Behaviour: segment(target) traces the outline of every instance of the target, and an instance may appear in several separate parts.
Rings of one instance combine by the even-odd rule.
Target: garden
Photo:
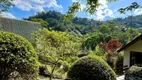
[[[85,18],[75,17],[75,13],[79,12],[81,8],[81,1],[86,1],[87,8],[86,6],[85,12],[87,12],[91,15],[96,12],[100,5],[98,0],[80,0],[76,2],[73,2],[71,6],[69,6],[68,10],[65,15],[60,12],[54,11],[47,11],[39,12],[33,15],[23,19],[19,21],[20,22],[25,22],[21,24],[26,27],[19,27],[19,25],[18,20],[14,19],[10,19],[11,23],[7,23],[9,19],[3,18],[3,23],[1,18],[0,21],[0,65],[0,80],[142,80],[142,64],[136,64],[128,66],[129,65],[124,65],[124,59],[125,59],[123,51],[118,52],[124,46],[134,41],[135,41],[138,37],[140,41],[142,38],[137,36],[140,36],[142,32],[141,28],[142,26],[142,15],[133,15],[134,10],[142,7],[136,2],[131,3],[130,6],[117,10],[121,14],[131,13],[124,18],[117,18],[110,20],[103,21]],[[14,8],[13,0],[2,0],[0,3],[0,14],[7,11],[12,5]],[[117,0],[108,0],[105,2],[112,2]],[[16,26],[16,28],[9,27],[11,26]],[[32,34],[27,32],[32,31]],[[134,52],[138,54],[141,52]],[[140,56],[137,61],[141,59]],[[29,37],[23,37],[27,35]],[[32,27],[29,26],[32,25]]]

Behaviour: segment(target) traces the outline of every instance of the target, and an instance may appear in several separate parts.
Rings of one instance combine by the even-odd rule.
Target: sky
[[[11,8],[7,11],[9,12],[4,12],[1,14],[0,14],[1,16],[10,18],[19,19],[28,18],[30,16],[35,15],[39,12],[53,10],[58,12],[62,12],[60,13],[65,14],[67,12],[68,8],[72,3],[73,2],[78,1],[76,0],[16,0],[12,2],[15,6],[13,7],[9,7]],[[109,3],[105,0],[99,0],[99,4],[100,2],[101,6],[99,6],[97,10],[94,14],[94,15],[91,16],[87,13],[82,10],[86,7],[85,3],[81,3],[81,11],[76,13],[76,16],[79,17],[92,19],[97,20],[102,20],[102,21],[116,18],[121,17],[126,17],[125,15],[121,14],[120,15],[118,11],[116,11],[120,8],[123,8],[129,6],[132,2],[136,2],[140,5],[142,6],[142,0],[119,0],[115,2]],[[142,13],[142,9],[136,9],[138,10],[134,10],[134,15],[141,15]]]

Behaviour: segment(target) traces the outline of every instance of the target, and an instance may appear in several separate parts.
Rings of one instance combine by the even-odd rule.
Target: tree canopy
[[[96,13],[97,9],[100,5],[99,0],[78,0],[75,2],[73,2],[71,6],[69,6],[66,16],[63,18],[66,20],[68,20],[74,17],[76,12],[82,11],[81,10],[81,3],[86,3],[86,7],[85,7],[84,11],[90,13],[88,14],[93,15],[95,11]],[[116,0],[106,0],[109,2],[118,1]]]
[[[134,9],[135,10],[141,8],[139,4],[137,2],[133,2],[132,4],[131,2],[131,5],[124,8],[121,8],[117,11],[121,13],[119,14],[124,14],[128,16],[130,16],[130,21],[129,21],[131,25],[129,26],[133,26],[133,18],[134,14],[136,14],[138,11],[134,13]],[[130,15],[125,12],[129,12],[130,10]]]
[[[3,12],[4,12],[8,10],[10,6],[14,6],[11,1],[14,1],[12,0],[1,0],[0,3],[0,13]]]
[[[67,72],[70,66],[77,58],[77,56],[80,50],[80,42],[78,42],[72,37],[68,35],[70,34],[63,32],[56,31],[52,30],[50,30],[43,28],[45,29],[41,29],[33,33],[33,45],[34,45],[37,52],[39,56],[39,60],[41,64],[50,65],[52,68],[51,72],[51,76],[50,78],[52,77],[55,70],[55,69],[60,67],[61,66],[64,68],[61,70]]]

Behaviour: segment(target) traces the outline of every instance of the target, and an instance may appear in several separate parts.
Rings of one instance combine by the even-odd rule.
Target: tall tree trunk
[[[133,19],[132,11],[131,9],[131,28],[133,23],[132,17]]]

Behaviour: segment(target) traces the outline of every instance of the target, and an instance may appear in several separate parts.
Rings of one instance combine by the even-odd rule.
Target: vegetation
[[[121,37],[125,37],[124,36],[121,36],[122,35],[124,34],[121,34],[120,33],[120,38],[119,35],[119,34],[116,33],[118,33],[127,31],[129,29],[130,25],[132,28],[140,28],[142,25],[142,20],[141,22],[142,17],[141,15],[135,16],[133,16],[133,23],[132,27],[131,24],[132,23],[128,23],[130,19],[129,17],[123,18],[125,19],[121,18],[117,18],[113,20],[109,21],[104,21],[106,22],[102,21],[102,22],[91,19],[83,18],[76,17],[71,20],[67,22],[66,23],[63,19],[65,15],[64,15],[59,12],[51,11],[47,11],[49,12],[43,12],[36,14],[38,15],[31,16],[28,18],[24,18],[25,20],[29,20],[34,21],[31,19],[41,19],[47,22],[48,24],[49,25],[44,28],[50,28],[54,30],[61,31],[71,31],[78,32],[84,35],[84,34],[93,33],[96,31],[98,31],[97,34],[100,30],[104,35],[105,32],[105,36],[110,36],[108,35],[112,32],[108,30],[112,30],[114,35],[111,36],[113,36],[117,35],[119,36],[116,36],[116,37],[121,39]],[[45,22],[41,22],[40,21],[38,22],[43,23]],[[136,32],[138,32],[137,29]],[[104,27],[104,32],[103,30]],[[126,36],[127,37],[130,35]],[[134,30],[136,29],[132,29]],[[114,29],[116,30],[113,30]]]
[[[72,63],[78,58],[77,55],[79,51],[79,43],[72,39],[70,35],[64,32],[61,32],[50,30],[43,28],[45,29],[41,29],[33,33],[33,44],[39,56],[39,59],[40,63],[46,65],[44,66],[48,65],[52,66],[51,67],[50,79],[52,79],[54,71],[58,68],[62,67],[62,71],[67,72],[71,64]]]
[[[99,26],[99,22],[94,20],[93,19],[89,20],[86,18],[79,18],[77,17],[68,22],[66,22],[63,20],[64,16],[64,15],[58,12],[52,11],[48,11],[50,12],[46,12],[38,13],[38,14],[34,16],[30,16],[29,18],[24,18],[25,20],[29,20],[34,21],[34,20],[31,19],[41,19],[45,21],[35,21],[36,22],[43,23],[47,22],[48,24],[48,26],[43,26],[46,28],[50,28],[54,30],[61,31],[66,31],[64,32],[69,31],[69,32],[73,31],[78,33],[78,32],[82,34],[85,34],[92,30],[92,28],[97,26],[98,24]]]
[[[132,26],[130,27],[135,28],[141,28],[142,24],[141,18],[142,20],[142,15],[136,15],[138,16],[133,16],[132,18],[133,20],[131,21],[133,21],[131,25],[130,20],[130,16],[127,17],[123,19],[124,18],[117,18],[112,21],[114,21],[120,24],[124,24],[128,27]]]
[[[99,0],[78,0],[77,2],[73,2],[69,8],[66,15],[59,12],[54,11],[42,12],[24,19],[30,21],[39,22],[43,28],[36,31],[32,33],[32,38],[30,43],[26,40],[18,35],[12,33],[4,32],[0,32],[0,63],[4,65],[0,65],[0,76],[1,80],[6,80],[16,78],[18,77],[19,80],[22,78],[28,80],[37,79],[38,70],[40,75],[38,77],[39,78],[42,76],[47,77],[51,80],[55,78],[63,79],[67,77],[67,79],[76,80],[116,80],[116,76],[115,72],[117,73],[116,69],[123,66],[123,54],[117,53],[117,50],[131,41],[136,37],[142,32],[140,29],[142,26],[142,15],[134,16],[132,13],[133,10],[141,7],[138,3],[134,2],[129,6],[125,8],[120,8],[118,11],[123,14],[127,14],[127,10],[131,12],[130,16],[124,18],[117,18],[112,20],[104,21],[98,21],[91,19],[84,18],[74,17],[76,12],[83,11],[88,12],[91,16],[94,13],[101,4],[100,4]],[[132,66],[126,73],[126,80],[132,77],[141,77],[141,67],[136,66]],[[7,11],[9,7],[14,5],[10,2],[13,0],[0,0],[0,13]],[[86,8],[83,10],[81,8],[81,3],[86,3]],[[109,2],[115,1],[117,0],[106,0]],[[40,66],[38,69],[38,61]],[[41,75],[40,73],[45,73]]]
[[[74,62],[76,60],[81,57],[88,55],[91,51],[94,55],[97,55],[101,57],[110,65],[113,70],[117,72],[115,69],[116,69],[123,65],[122,59],[123,61],[122,55],[121,55],[116,52],[121,46],[125,45],[139,35],[140,35],[140,31],[137,29],[129,27],[122,23],[114,19],[115,20],[100,22],[96,21],[91,19],[92,20],[85,18],[80,18],[76,17],[66,23],[63,19],[65,15],[62,14],[58,12],[52,11],[48,11],[50,12],[46,12],[38,13],[37,15],[27,18],[26,20],[39,19],[44,21],[39,23],[47,22],[49,26],[42,26],[47,29],[42,29],[37,31],[33,34],[33,38],[32,42],[38,54],[41,65],[47,67],[46,71],[49,71],[50,79],[52,79],[55,74],[60,73],[57,75],[61,75],[64,79],[66,73]],[[70,54],[71,55],[66,55],[66,54]],[[48,69],[51,67],[51,70]],[[34,22],[38,22],[38,20],[37,21]]]
[[[88,56],[86,57],[84,57],[80,59],[73,65],[72,66],[70,69],[70,71],[68,73],[67,77],[72,80],[89,80],[87,79],[92,80],[116,80],[116,75],[111,68],[104,60],[97,56],[92,56],[94,57]]]
[[[142,78],[142,67],[140,66],[135,65],[133,66],[126,72],[125,76],[125,80],[141,80]]]
[[[140,8],[140,6],[137,2],[133,2],[130,6],[128,6],[125,8],[121,8],[118,10],[120,13],[121,14],[129,15],[125,13],[129,11],[130,11],[131,15],[130,13],[130,20],[129,23],[132,24],[128,26],[132,26],[133,22],[133,18],[134,14],[133,16],[134,12],[133,11],[139,8]],[[137,13],[136,11],[135,14]]]
[[[58,78],[62,79],[66,77],[66,74],[69,70],[73,63],[81,57],[89,55],[92,51],[93,55],[97,55],[103,58],[109,65],[114,70],[123,64],[122,61],[122,56],[116,52],[122,46],[126,44],[132,40],[140,34],[140,32],[138,29],[130,28],[124,24],[120,24],[120,23],[114,20],[109,21],[99,22],[91,19],[74,17],[71,21],[66,22],[62,19],[66,16],[58,12],[52,11],[48,11],[50,12],[45,12],[39,13],[24,20],[28,20],[41,23],[43,29],[40,29],[32,33],[32,39],[31,41],[35,49],[35,50],[38,54],[39,59],[38,60],[40,63],[40,68],[38,69],[45,68],[42,72],[52,80],[54,78]]]
[[[10,2],[14,0],[1,0],[0,3],[0,13],[4,12],[8,10],[10,6],[12,6],[14,5]]]
[[[115,72],[121,74],[123,74],[123,67],[122,69],[123,63],[123,59],[124,61],[123,57],[123,53],[119,53],[116,60],[115,67]]]
[[[38,61],[37,55],[32,45],[27,40],[20,36],[12,33],[6,32],[0,32],[0,45],[1,43],[0,48],[0,64],[3,64],[1,65],[0,66],[0,76],[1,80],[8,80],[11,76],[13,77],[11,78],[20,76],[22,78],[27,80],[31,80],[36,79],[37,75],[38,66],[38,62],[37,59]]]
[[[42,19],[31,18],[30,21],[37,22],[39,22],[40,23],[42,27],[47,27],[48,26],[48,22],[47,22]]]
[[[81,11],[81,7],[81,3],[86,3],[86,5],[85,9],[82,10],[83,11],[87,12],[91,15],[95,14],[93,13],[97,11],[97,9],[100,5],[99,0],[79,0],[75,2],[73,2],[71,6],[69,6],[66,16],[64,17],[66,21],[67,20],[68,20],[74,17],[76,12],[77,12]],[[109,2],[118,1],[116,0],[106,0]]]

